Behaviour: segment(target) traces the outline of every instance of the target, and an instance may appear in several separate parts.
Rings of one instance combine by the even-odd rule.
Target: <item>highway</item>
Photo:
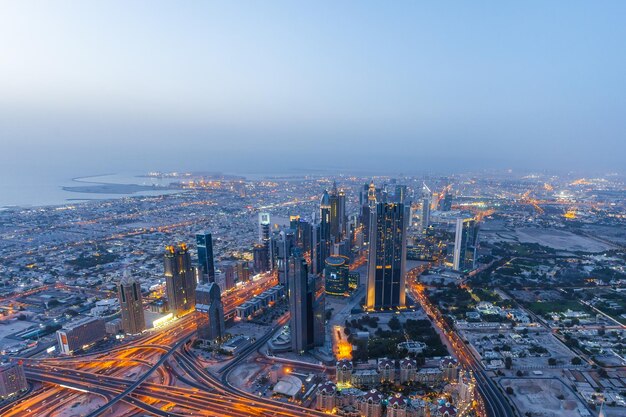
[[[124,345],[108,350],[67,357],[45,358],[23,358],[26,376],[30,381],[44,384],[41,389],[0,410],[2,417],[18,417],[26,414],[36,417],[47,417],[56,415],[74,403],[98,404],[84,415],[90,417],[109,415],[128,417],[139,414],[148,414],[166,417],[189,415],[238,417],[255,416],[295,417],[300,416],[320,417],[326,414],[295,405],[258,397],[230,386],[227,380],[229,372],[248,355],[256,350],[270,338],[272,334],[289,320],[287,315],[221,369],[223,374],[221,379],[207,372],[190,348],[191,340],[196,331],[199,318],[198,314],[192,313],[157,331],[148,333]],[[236,307],[247,299],[276,284],[274,276],[267,276],[224,297],[225,312],[232,313]]]

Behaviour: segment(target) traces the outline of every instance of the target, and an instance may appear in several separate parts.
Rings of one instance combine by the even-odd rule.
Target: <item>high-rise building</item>
[[[398,184],[395,188],[394,199],[395,202],[405,204],[408,198],[407,191],[407,186]]]
[[[259,242],[264,243],[268,241],[270,236],[271,222],[269,213],[259,213]]]
[[[253,267],[255,272],[258,273],[265,272],[270,270],[268,253],[268,249],[265,245],[261,244],[255,244],[253,247]]]
[[[422,210],[420,226],[422,232],[425,232],[426,230],[430,225],[430,216],[431,206],[430,201],[429,199],[425,197],[422,201]]]
[[[9,362],[0,364],[0,398],[4,399],[16,394],[27,389],[28,387],[23,368],[22,361]]]
[[[375,212],[371,214],[368,266],[367,295],[366,305],[368,309],[390,308],[405,307],[405,274],[406,252],[406,221],[405,217],[406,211],[403,204],[397,203],[381,203],[376,204]]]
[[[447,190],[444,192],[444,196],[440,204],[440,210],[445,212],[450,211],[451,211],[452,205],[452,196]]]
[[[169,309],[175,316],[179,316],[192,309],[195,304],[195,291],[196,283],[194,271],[191,261],[190,255],[186,244],[182,243],[176,247],[167,245],[164,256],[164,273],[166,280],[166,289],[168,300]]]
[[[278,238],[275,242],[277,251],[276,267],[277,265],[279,283],[288,287],[288,280],[287,280],[289,265],[289,258],[292,254],[293,249],[296,247],[295,240],[295,235],[292,229],[280,230],[282,231],[278,234]]]
[[[215,282],[215,270],[213,250],[212,235],[208,232],[203,231],[196,234],[196,239],[198,258],[198,263],[201,275],[200,275],[202,283]]]
[[[324,191],[320,203],[320,210],[319,223],[314,225],[313,234],[313,258],[312,272],[315,274],[321,274],[323,271],[325,259],[330,256],[331,250],[331,230],[330,226],[331,216],[331,208],[330,197],[327,191]]]
[[[221,293],[219,287],[216,283],[199,284],[196,289],[196,310],[200,316],[205,319],[198,327],[198,338],[205,342],[212,342],[221,339],[225,334],[223,305],[221,299]]]
[[[66,355],[70,355],[79,350],[90,346],[103,339],[106,335],[105,323],[102,319],[89,317],[85,317],[74,322],[68,323],[61,329],[56,332],[60,352]]]
[[[468,218],[469,219],[458,218],[456,224],[453,263],[453,269],[460,271],[466,271],[473,270],[475,266],[477,244],[478,232],[478,224],[474,219]]]
[[[289,298],[291,318],[290,324],[292,348],[294,352],[301,353],[324,344],[325,332],[325,305],[324,294],[321,284],[321,280],[315,276],[308,273],[308,266],[305,260],[297,254],[289,258]]]
[[[272,252],[270,247],[271,241],[270,242],[271,234],[271,222],[269,213],[259,213],[259,243],[265,246],[267,255],[267,261],[270,268],[267,269],[272,269],[274,268],[273,264],[271,260]]]
[[[224,275],[224,279],[223,288],[224,291],[228,291],[234,288],[236,284],[236,263],[233,261],[228,261],[221,263],[221,269]]]
[[[145,328],[145,322],[143,304],[140,284],[133,278],[126,269],[123,277],[118,284],[118,297],[121,309],[121,325],[124,332],[128,334],[137,334],[142,332]]]
[[[237,280],[237,282],[241,282],[244,283],[250,280],[250,275],[251,277],[249,262],[244,260],[238,260],[235,264],[235,269]]]
[[[327,258],[325,262],[324,276],[325,280],[325,290],[326,294],[337,295],[344,295],[348,292],[349,270],[349,259],[344,256],[335,255]]]

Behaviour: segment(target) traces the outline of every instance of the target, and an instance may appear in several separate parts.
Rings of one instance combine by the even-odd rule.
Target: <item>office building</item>
[[[140,284],[132,277],[128,271],[125,271],[123,277],[118,284],[118,297],[121,310],[121,326],[123,331],[128,334],[137,334],[142,332],[145,328],[145,323],[143,303]]]
[[[207,232],[203,231],[196,234],[196,239],[198,259],[198,263],[200,271],[201,283],[215,282],[215,270],[213,250],[212,235]]]
[[[422,199],[422,209],[420,225],[421,230],[423,234],[430,225],[430,217],[431,207],[430,200],[426,197]]]
[[[349,269],[349,260],[347,257],[337,255],[328,257],[325,262],[324,276],[325,278],[325,290],[326,294],[335,295],[346,295],[348,291]]]
[[[23,368],[22,361],[14,361],[0,364],[0,398],[5,399],[27,389],[28,387]]]
[[[327,191],[324,191],[320,203],[319,222],[313,226],[313,258],[312,272],[315,274],[319,274],[323,273],[324,263],[325,259],[331,254],[331,206],[330,197]]]
[[[196,283],[194,271],[186,244],[182,243],[176,247],[174,246],[167,246],[164,256],[164,273],[166,280],[166,289],[168,300],[169,309],[175,316],[179,316],[192,309],[195,304],[195,291]]]
[[[377,204],[370,220],[370,233],[366,305],[368,309],[390,308],[405,307],[405,274],[406,252],[406,221],[405,216],[406,212],[403,204],[397,203],[381,203]]]
[[[259,213],[259,243],[265,246],[267,255],[267,261],[271,270],[275,267],[270,261],[270,257],[272,256],[272,252],[270,248],[271,226],[270,213]]]
[[[277,238],[274,238],[274,246],[276,249],[276,267],[278,271],[278,275],[279,283],[288,287],[287,277],[289,266],[289,259],[295,247],[296,247],[294,230],[289,229],[282,230],[278,233]]]
[[[297,254],[289,258],[289,298],[291,318],[290,326],[291,334],[292,352],[303,353],[317,346],[323,346],[325,337],[325,302],[320,279],[308,273],[308,265],[302,257]]]
[[[219,287],[216,283],[199,284],[196,289],[196,310],[202,319],[198,326],[198,338],[206,343],[220,340],[225,334],[224,313],[221,298],[221,293]]]
[[[455,239],[453,261],[453,269],[460,271],[469,271],[475,269],[475,262],[477,245],[478,231],[478,224],[474,219],[468,218],[469,219],[458,218],[456,223],[455,234]]]
[[[255,273],[260,273],[265,272],[270,270],[268,249],[265,245],[261,244],[255,244],[253,247],[253,268]]]
[[[105,337],[106,333],[105,322],[97,318],[87,317],[67,324],[61,329],[56,331],[60,354],[70,355],[79,350],[88,348]]]

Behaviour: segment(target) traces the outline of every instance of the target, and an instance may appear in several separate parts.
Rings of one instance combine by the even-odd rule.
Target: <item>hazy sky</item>
[[[0,2],[0,165],[6,170],[57,169],[84,175],[132,168],[241,171],[368,167],[385,171],[422,172],[429,169],[530,168],[622,170],[626,163],[626,1],[546,1],[490,2],[342,1],[289,2],[267,1],[38,1],[18,0]]]

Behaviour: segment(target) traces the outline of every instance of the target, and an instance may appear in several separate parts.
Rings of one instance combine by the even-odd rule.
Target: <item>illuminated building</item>
[[[440,368],[442,373],[442,377],[445,381],[449,382],[453,382],[458,380],[460,369],[458,362],[454,358],[450,357],[446,357],[441,360],[440,364]]]
[[[443,198],[441,201],[440,206],[440,210],[446,212],[451,210],[452,206],[452,195],[446,190]]]
[[[427,198],[423,198],[422,203],[422,211],[420,225],[422,232],[425,232],[428,227],[429,227],[430,223],[430,212],[431,208],[429,199]]]
[[[327,257],[330,256],[331,238],[330,229],[330,221],[331,211],[330,198],[328,192],[324,190],[320,203],[320,215],[319,222],[314,226],[313,235],[313,257],[312,273],[316,274],[320,274],[323,272],[324,262]]]
[[[380,377],[380,382],[383,383],[395,383],[395,361],[390,359],[384,358],[380,358],[382,359],[378,359],[377,367]]]
[[[290,229],[294,231],[295,237],[295,243],[298,247],[302,249],[303,253],[311,251],[312,241],[312,224],[300,218],[300,216],[290,216]]]
[[[474,270],[475,266],[478,232],[478,223],[473,219],[468,219],[458,218],[456,222],[455,239],[453,261],[453,269],[460,271]]]
[[[176,316],[180,315],[192,309],[195,303],[195,289],[196,285],[194,272],[187,246],[183,243],[177,247],[171,246],[167,246],[164,256],[164,273],[166,280],[166,289],[170,311]]]
[[[28,385],[24,373],[23,366],[21,361],[14,362],[11,362],[0,364],[0,398],[4,399],[27,389]]]
[[[211,233],[205,232],[204,231],[196,234],[196,239],[198,258],[198,262],[202,278],[200,282],[204,283],[211,282],[215,282],[215,271],[213,251],[212,237]]]
[[[236,283],[236,262],[232,261],[221,262],[221,267],[223,274],[223,281],[222,285],[223,291],[228,291],[234,288]]]
[[[273,266],[269,261],[269,257],[271,256],[270,245],[271,226],[270,213],[259,213],[259,243],[265,246],[268,259],[268,263],[271,267],[266,270],[273,268]]]
[[[341,233],[341,224],[338,192],[336,182],[333,182],[333,187],[329,196],[330,216],[329,225],[330,223],[330,235],[333,242],[335,242],[340,239]],[[345,197],[344,202],[345,204]],[[345,212],[345,206],[344,209]]]
[[[288,287],[287,279],[289,267],[289,258],[292,254],[293,249],[296,247],[295,242],[295,235],[292,229],[285,230],[281,230],[276,239],[274,238],[277,256],[276,261],[276,266],[278,270],[278,275],[279,283]]]
[[[383,394],[375,389],[372,389],[365,394],[357,400],[357,407],[363,417],[382,417],[383,413],[383,405],[382,403],[384,398]]]
[[[327,381],[322,384],[321,383],[316,392],[316,409],[321,411],[328,412],[332,411],[335,407],[336,394],[337,390],[335,385],[331,381]]]
[[[405,185],[396,185],[395,190],[394,196],[394,200],[396,203],[400,203],[405,204],[407,201],[407,186]]]
[[[387,405],[387,412],[386,417],[415,417],[416,413],[414,409],[411,406],[408,398],[401,394],[397,393],[388,398]]]
[[[126,270],[123,277],[118,284],[118,297],[121,309],[121,327],[124,332],[130,334],[137,334],[142,332],[145,328],[145,322],[141,288],[139,284],[134,278],[130,276],[129,272]]]
[[[321,280],[308,273],[308,265],[298,252],[289,258],[288,281],[288,288],[291,319],[290,325],[292,348],[293,352],[302,353],[318,346],[323,346],[325,335],[325,305],[324,294],[321,287]]]
[[[235,270],[237,278],[237,282],[245,282],[249,281],[251,273],[250,272],[249,262],[248,262],[244,260],[240,260],[235,263]]]
[[[255,244],[253,247],[253,268],[256,273],[266,272],[266,271],[270,270],[269,264],[268,253],[268,249],[265,245],[261,244]]]
[[[406,358],[401,360],[400,361],[400,383],[403,384],[410,382],[414,382],[416,379],[417,363],[414,359]]]
[[[342,385],[351,385],[351,379],[352,375],[353,365],[351,361],[346,359],[341,359],[336,364],[336,380],[337,384]]]
[[[325,261],[324,278],[325,276],[325,290],[327,294],[336,295],[345,295],[348,290],[349,268],[348,258],[344,256],[330,256]]]
[[[57,330],[56,334],[60,352],[66,355],[70,355],[79,350],[87,347],[103,339],[106,335],[105,322],[97,318],[86,317],[71,323],[66,324],[61,330]]]
[[[223,306],[221,299],[221,293],[219,287],[216,283],[199,284],[196,289],[196,310],[206,321],[198,325],[198,338],[205,342],[210,342],[221,339],[225,335],[225,330]]]
[[[370,217],[370,230],[366,305],[368,309],[390,308],[405,307],[405,302],[406,225],[404,204],[394,203],[381,203],[376,204],[375,210]]]

